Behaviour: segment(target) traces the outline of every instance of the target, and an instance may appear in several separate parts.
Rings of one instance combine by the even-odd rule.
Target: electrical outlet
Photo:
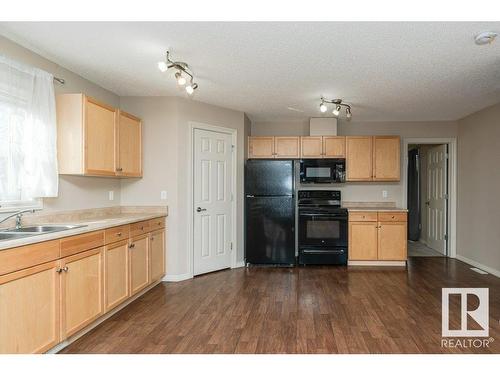
[[[388,191],[387,190],[383,190],[382,193],[383,198],[387,198],[388,196]]]
[[[163,190],[164,191],[161,191],[160,195],[160,199],[162,200],[166,200],[167,198],[167,192]]]
[[[110,201],[113,201],[114,199],[114,191],[112,190],[108,192],[108,196]]]

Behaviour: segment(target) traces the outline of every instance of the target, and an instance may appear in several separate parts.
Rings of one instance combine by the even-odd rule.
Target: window
[[[5,211],[28,207],[40,207],[42,197],[57,197],[58,185],[56,139],[55,102],[53,76],[41,70],[20,64],[0,55],[0,210]]]

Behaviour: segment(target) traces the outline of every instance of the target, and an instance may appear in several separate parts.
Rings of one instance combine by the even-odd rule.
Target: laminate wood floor
[[[470,266],[456,259],[436,258],[410,258],[408,269],[352,267],[263,268],[243,268],[212,273],[179,283],[162,283],[62,351],[62,353],[460,353],[500,353],[500,279],[491,275],[481,275],[469,270]],[[489,348],[441,348],[441,287],[488,287],[490,302],[490,336],[494,338]],[[452,324],[460,326],[455,315],[451,319]]]

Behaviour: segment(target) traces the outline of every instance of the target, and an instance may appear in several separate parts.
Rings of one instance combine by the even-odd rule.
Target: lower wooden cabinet
[[[62,276],[61,282],[62,302],[62,339],[67,338],[87,325],[98,317],[104,313],[104,279],[103,275],[104,257],[104,247],[99,248],[87,251],[62,259],[60,272]]]
[[[348,230],[349,230],[349,260],[377,260],[377,246],[378,227],[377,222],[350,222]]]
[[[407,222],[379,222],[378,230],[378,260],[407,260]]]
[[[379,260],[390,261],[405,261],[407,258],[407,216],[406,212],[378,212],[368,211],[366,212],[355,212],[349,213],[349,260],[358,261],[375,261]]]
[[[128,254],[129,250],[128,246],[129,246],[128,240],[124,240],[106,246],[104,251],[105,253],[105,270],[104,274],[105,280],[105,312],[109,311],[123,302],[129,297],[129,258]]]
[[[141,290],[146,287],[149,283],[149,237],[147,234],[139,236],[133,238],[129,246],[129,259],[130,279],[129,284],[130,295],[134,295]]]
[[[0,277],[0,353],[40,353],[46,351],[60,342],[60,311],[59,307],[60,291],[59,275],[57,271],[59,267],[59,261],[54,261],[20,271],[5,275]]]
[[[165,230],[161,230],[150,233],[150,281],[152,282],[161,279],[165,274],[165,266],[166,268],[165,259]]]
[[[129,238],[129,229],[122,226],[104,236],[103,230],[46,242],[14,249],[20,257],[15,258],[9,250],[4,250],[0,270],[0,353],[43,353],[85,328],[105,313],[124,303],[132,296],[163,277],[165,273],[165,240],[166,234],[164,217],[138,223],[138,230],[142,234]],[[94,238],[96,233],[103,237],[98,241]],[[105,236],[110,243],[102,246]],[[121,239],[125,233],[125,239]]]

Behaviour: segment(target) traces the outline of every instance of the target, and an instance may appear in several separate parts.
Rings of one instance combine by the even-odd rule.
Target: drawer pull
[[[121,234],[123,233],[119,232],[118,231],[117,236],[121,237],[123,235]]]
[[[131,249],[135,247],[135,244],[133,243],[129,245],[130,250]]]
[[[141,229],[142,232],[144,230],[144,226],[141,226],[140,230]]]
[[[396,218],[394,217],[396,216],[392,216],[392,219]]]

